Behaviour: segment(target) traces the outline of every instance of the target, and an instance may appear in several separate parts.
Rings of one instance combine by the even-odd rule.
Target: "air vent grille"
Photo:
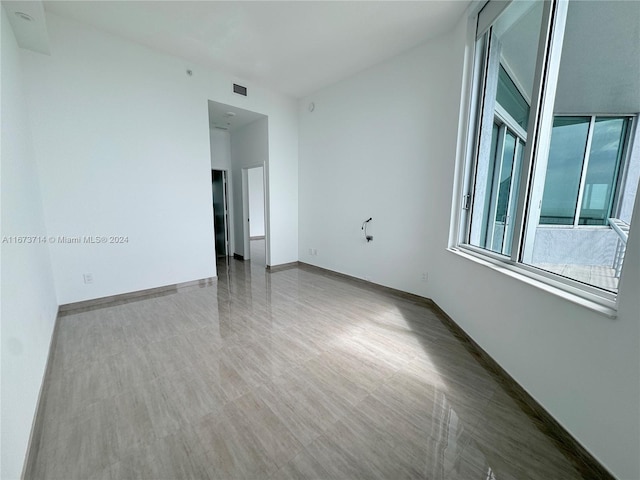
[[[233,92],[240,95],[245,96],[247,96],[247,87],[242,86],[234,83],[233,86]]]

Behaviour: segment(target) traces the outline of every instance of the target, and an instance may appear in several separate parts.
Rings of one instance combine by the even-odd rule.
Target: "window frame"
[[[553,105],[558,78],[561,53],[568,8],[568,2],[557,0],[544,0],[533,85],[530,101],[529,124],[529,136],[519,136],[524,145],[515,210],[511,252],[509,256],[471,245],[471,224],[478,162],[477,157],[481,139],[482,118],[487,86],[487,74],[490,44],[489,37],[495,18],[483,32],[479,31],[481,9],[477,9],[470,19],[467,32],[468,51],[463,86],[460,132],[458,140],[459,162],[456,172],[450,233],[449,250],[472,258],[518,277],[541,288],[615,318],[618,294],[527,264],[523,262],[527,228],[531,228],[528,210],[532,195],[534,171],[538,152],[548,150],[550,143],[554,113],[547,105]],[[592,114],[592,123],[597,117],[612,116],[629,118],[624,139],[624,150],[621,156],[614,186],[612,214],[619,209],[620,187],[626,176],[638,115],[620,114]],[[578,221],[588,164],[583,166],[580,184],[580,197],[573,224]],[[609,228],[596,225],[578,225],[578,228]],[[500,119],[513,130],[511,122]],[[591,124],[589,132],[591,137],[593,132]],[[494,110],[494,122],[497,115]]]
[[[638,117],[627,114],[617,114],[613,113],[603,114],[569,114],[563,113],[554,115],[554,119],[561,117],[582,117],[589,118],[589,125],[587,134],[586,143],[582,159],[580,180],[578,186],[578,193],[575,211],[572,224],[565,224],[539,223],[546,228],[566,228],[589,229],[609,229],[608,223],[604,225],[588,224],[580,224],[580,220],[583,208],[583,202],[592,148],[592,141],[597,120],[607,118],[623,119],[625,122],[623,134],[619,145],[622,149],[622,153],[619,156],[615,167],[614,182],[612,185],[612,191],[608,206],[609,216],[614,216],[618,208],[620,201],[621,187],[623,184],[623,178],[628,167],[630,152],[630,145],[631,137],[630,132],[634,125],[634,120]]]
[[[525,219],[524,215],[529,193],[529,179],[537,142],[541,129],[541,111],[550,90],[554,93],[562,47],[562,39],[568,3],[555,0],[545,0],[543,6],[538,49],[531,99],[528,125],[531,127],[531,134],[527,135],[520,169],[521,173],[514,219],[514,230],[512,240],[510,263],[517,264],[519,260]],[[465,221],[457,243],[458,247],[471,247],[472,252],[477,248],[470,244],[472,212],[474,205],[474,197],[472,193],[475,189],[478,163],[477,159],[481,141],[482,115],[485,99],[487,95],[487,71],[489,66],[490,44],[489,39],[495,18],[483,32],[476,31],[473,36],[475,45],[472,61],[474,65],[471,86],[475,110],[474,118],[466,132],[473,142],[473,147],[468,153],[466,163],[464,199],[462,208],[467,212],[460,216]],[[543,83],[542,79],[548,77],[548,71],[555,67],[556,78]],[[511,2],[498,2],[502,5],[501,14]],[[507,257],[500,254],[501,259]]]

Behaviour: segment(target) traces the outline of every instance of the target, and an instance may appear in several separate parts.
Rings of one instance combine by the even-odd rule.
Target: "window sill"
[[[540,229],[550,229],[550,230],[554,229],[575,230],[583,231],[586,230],[591,230],[604,231],[612,229],[607,225],[570,225],[548,224],[539,224],[537,228]]]
[[[568,291],[556,285],[550,284],[553,282],[542,276],[539,276],[533,273],[518,267],[466,249],[463,247],[449,247],[448,251],[461,257],[472,261],[487,267],[561,298],[612,319],[617,318],[617,311],[616,302],[584,291],[582,296]]]

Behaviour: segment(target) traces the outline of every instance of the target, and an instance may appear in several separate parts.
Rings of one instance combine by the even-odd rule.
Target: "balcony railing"
[[[627,240],[630,227],[627,223],[619,219],[613,218],[608,219],[609,224],[618,236],[618,239],[612,268],[615,270],[616,279],[620,277],[624,256],[626,249]]]

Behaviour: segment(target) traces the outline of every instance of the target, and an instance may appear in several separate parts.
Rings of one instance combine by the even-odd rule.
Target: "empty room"
[[[640,1],[571,0],[371,1],[1,1],[0,479],[354,479],[503,480],[640,479],[640,11]]]

